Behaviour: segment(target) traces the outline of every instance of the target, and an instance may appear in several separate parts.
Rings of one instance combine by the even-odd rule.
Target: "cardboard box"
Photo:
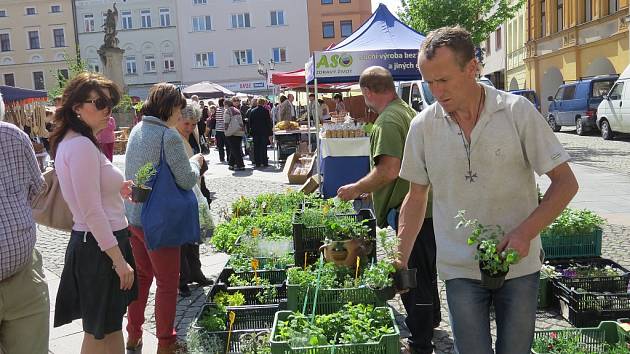
[[[287,177],[290,184],[304,184],[308,179],[311,176],[314,164],[315,157],[315,153],[310,153],[305,154],[299,153],[294,153],[289,156],[285,164],[283,172]]]
[[[319,187],[320,183],[320,176],[318,175],[314,175],[307,180],[300,189],[299,191],[304,193],[305,194],[311,194],[317,191]]]

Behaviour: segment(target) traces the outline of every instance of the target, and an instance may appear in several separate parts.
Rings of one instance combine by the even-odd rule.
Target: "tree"
[[[512,5],[510,0],[402,0],[402,8],[398,14],[402,21],[419,32],[426,34],[431,31],[440,27],[460,25],[471,33],[473,42],[478,46],[500,25],[515,14],[525,2],[525,0],[518,0]]]

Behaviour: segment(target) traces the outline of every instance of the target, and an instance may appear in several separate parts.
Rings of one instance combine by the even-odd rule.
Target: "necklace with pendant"
[[[462,141],[465,149],[468,165],[468,172],[464,177],[467,182],[471,183],[475,182],[475,179],[478,178],[477,173],[472,171],[471,164],[471,144],[467,142],[464,133],[458,120],[456,120],[458,126],[460,130],[459,134],[462,138]],[[485,96],[485,90],[482,88],[478,105],[477,113],[475,121],[473,125],[473,130],[479,119],[484,96]]]

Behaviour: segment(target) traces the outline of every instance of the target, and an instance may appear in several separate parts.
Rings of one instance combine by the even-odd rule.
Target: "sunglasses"
[[[110,110],[113,106],[113,103],[111,99],[103,97],[98,97],[100,98],[84,101],[86,103],[93,103],[98,110],[102,110],[106,108],[110,108]]]

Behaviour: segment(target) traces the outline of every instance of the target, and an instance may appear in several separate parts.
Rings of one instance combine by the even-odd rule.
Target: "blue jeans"
[[[490,329],[490,303],[494,304],[497,329],[496,354],[526,354],[530,353],[535,325],[539,279],[539,271],[527,276],[506,280],[502,288],[493,291],[483,288],[478,280],[458,278],[445,281],[449,311],[455,346],[455,352],[459,354],[484,354],[493,353]]]

